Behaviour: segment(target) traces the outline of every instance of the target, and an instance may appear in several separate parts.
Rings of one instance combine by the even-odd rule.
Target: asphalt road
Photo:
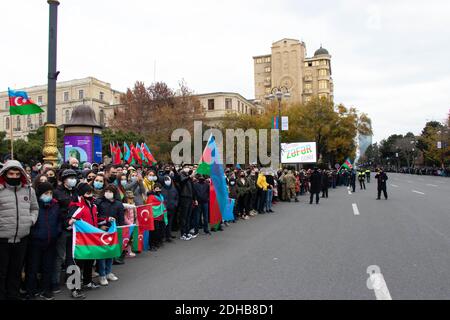
[[[329,199],[321,199],[319,205],[309,205],[309,197],[303,196],[300,203],[280,203],[273,208],[277,213],[260,215],[250,220],[238,222],[211,236],[201,235],[196,239],[186,242],[178,240],[173,244],[167,244],[156,253],[146,252],[133,259],[128,259],[124,266],[113,266],[113,272],[120,278],[117,282],[87,293],[87,299],[257,299],[265,300],[282,299],[376,299],[376,292],[367,288],[368,267],[374,265],[379,266],[391,299],[450,299],[450,179],[446,178],[393,174],[388,174],[388,200],[376,200],[376,183],[373,178],[366,191],[357,189],[350,195],[346,187],[330,189]],[[58,298],[67,297],[67,293],[61,293]],[[354,203],[359,213],[355,215]]]

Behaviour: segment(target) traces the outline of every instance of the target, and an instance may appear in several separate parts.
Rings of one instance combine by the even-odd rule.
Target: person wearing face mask
[[[237,181],[237,205],[239,217],[244,220],[248,220],[250,213],[250,205],[251,189],[249,180],[247,179],[244,171],[240,171],[239,178]]]
[[[53,197],[53,187],[48,181],[40,184],[36,190],[36,194],[39,206],[39,214],[36,223],[31,229],[30,243],[27,252],[26,283],[27,297],[32,298],[38,293],[37,289],[37,274],[41,273],[41,285],[42,293],[39,295],[46,300],[53,300],[54,296],[52,292],[52,279],[54,274],[54,270],[56,257],[56,242],[61,232],[61,220],[59,214],[59,204]]]
[[[166,207],[167,211],[168,219],[168,223],[165,229],[165,238],[166,242],[172,242],[175,237],[171,234],[173,222],[175,216],[177,211],[179,200],[179,195],[177,190],[173,183],[172,179],[168,174],[164,178],[164,184],[161,190],[161,193],[164,197],[164,203]]]
[[[201,217],[202,223],[204,233],[210,235],[209,226],[209,201],[210,185],[206,182],[206,178],[202,175],[197,175],[197,181],[193,184],[194,189],[198,202],[198,204],[193,210],[192,226],[191,235],[193,238],[198,236],[199,230],[199,223]]]
[[[54,293],[58,293],[62,291],[59,288],[61,284],[61,272],[63,263],[65,262],[66,266],[70,263],[70,255],[66,255],[67,252],[72,250],[71,243],[72,231],[67,229],[68,227],[66,220],[71,202],[77,202],[79,194],[76,188],[77,182],[77,173],[71,169],[66,169],[61,174],[61,179],[62,183],[58,186],[54,192],[54,198],[58,201],[60,208],[60,218],[63,224],[63,231],[59,237],[56,244],[57,255],[53,283]]]
[[[84,181],[82,182],[85,182],[89,184],[92,184],[92,181],[95,179],[96,175],[90,170],[85,170],[84,172],[83,170],[83,175]]]
[[[143,180],[143,185],[145,189],[145,194],[149,193],[149,192],[153,191],[154,186],[158,179],[155,172],[156,171],[150,170]]]
[[[80,183],[77,188],[79,195],[77,202],[72,202],[69,207],[69,212],[67,218],[70,230],[72,230],[76,220],[81,220],[95,227],[98,227],[98,217],[97,208],[93,196],[93,189],[88,183]],[[75,262],[70,249],[66,253],[71,263],[68,265],[73,265],[75,264],[82,269],[83,277],[83,288],[88,290],[97,289],[99,286],[92,281],[92,268],[95,260],[76,260]],[[81,298],[85,295],[75,288],[71,293],[73,298]],[[68,239],[72,247],[72,236]]]
[[[48,179],[48,182],[52,185],[55,190],[58,185],[58,182],[56,176],[56,172],[53,168],[50,168],[46,169],[45,173]]]
[[[118,185],[117,188],[116,197],[117,195],[120,197],[116,198],[121,201],[122,201],[125,196],[126,192],[126,188],[125,188],[128,184],[127,177],[123,173],[119,173],[117,176]]]
[[[44,174],[38,174],[35,178],[32,184],[33,189],[36,190],[38,185],[44,182],[48,182],[48,179],[46,175]]]
[[[114,165],[110,164],[106,166],[105,165],[104,172],[105,178],[107,183],[109,184],[113,184],[117,185],[116,178],[117,180],[117,169]]]
[[[134,200],[137,206],[145,204],[144,203],[144,195],[146,194],[146,190],[143,183],[144,180],[141,175],[136,172],[135,170],[129,169],[128,172],[127,180],[127,184],[125,184],[124,188],[126,192],[130,191],[133,192],[134,196]]]
[[[103,196],[103,192],[105,187],[106,187],[104,175],[98,174],[92,182],[90,183],[94,190],[94,198],[97,199]]]
[[[35,163],[33,163],[32,168],[31,174],[31,178],[33,181],[36,177],[36,176],[40,174],[40,170],[42,169],[42,164],[39,162]]]
[[[108,185],[104,190],[104,195],[95,201],[98,212],[98,227],[103,230],[108,230],[112,221],[116,221],[117,226],[121,226],[124,225],[124,211],[125,211],[123,203],[115,199],[115,195],[118,189],[113,185]],[[97,260],[99,265],[99,281],[102,286],[108,285],[108,281],[117,281],[118,279],[112,272],[113,259],[103,259],[101,260]]]
[[[190,230],[190,223],[192,212],[192,207],[198,205],[196,194],[193,186],[193,182],[191,177],[192,171],[189,165],[184,164],[181,173],[176,176],[176,182],[178,183],[179,189],[180,200],[179,207],[179,223],[181,236],[180,239],[187,241],[193,239],[189,232]]]
[[[230,178],[228,187],[229,189],[229,198],[235,200],[235,204],[233,209],[233,213],[234,219],[232,222],[235,222],[238,218],[237,209],[237,205],[238,191],[237,182],[235,178],[233,177],[231,178]],[[224,223],[227,225],[227,222]]]
[[[257,174],[254,168],[252,171],[251,169],[248,179],[250,187],[250,194],[249,198],[250,204],[250,211],[249,216],[255,216],[257,213],[257,185],[256,187],[257,179]]]
[[[19,161],[9,160],[4,165],[0,171],[0,268],[0,300],[10,299],[19,300],[19,292],[21,273],[24,261],[31,227],[35,224],[38,218],[39,208],[35,192],[32,188],[25,171]]]
[[[90,168],[94,174],[97,174],[99,171],[99,165],[96,163],[92,163],[91,168]]]

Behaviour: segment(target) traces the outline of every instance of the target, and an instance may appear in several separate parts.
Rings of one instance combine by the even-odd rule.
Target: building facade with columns
[[[86,77],[86,78],[60,82],[57,83],[56,96],[56,126],[67,124],[70,120],[74,107],[84,104],[90,106],[94,111],[97,121],[103,126],[108,126],[108,119],[112,118],[114,106],[120,103],[120,92],[111,88],[111,84],[97,79],[93,77]],[[10,138],[10,131],[12,126],[14,139],[25,139],[30,132],[36,131],[39,127],[43,126],[47,119],[47,85],[39,85],[26,88],[14,89],[27,92],[29,98],[44,109],[44,113],[29,115],[15,116],[10,116],[9,111],[9,100],[7,91],[0,92],[0,130],[7,133],[6,137]]]
[[[301,103],[308,102],[314,96],[321,97],[325,97],[332,100],[334,91],[331,68],[331,56],[326,49],[322,48],[318,49],[312,57],[307,57],[305,43],[295,39],[288,39],[286,38],[273,43],[271,49],[271,54],[262,55],[253,57],[254,63],[254,76],[255,98],[262,105],[271,103],[264,98],[270,94],[270,90],[274,87],[284,86],[288,88],[291,95],[290,102],[295,103]]]

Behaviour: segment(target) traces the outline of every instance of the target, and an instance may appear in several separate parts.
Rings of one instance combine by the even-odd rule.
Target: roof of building
[[[213,96],[233,95],[241,97],[244,100],[248,101],[249,103],[253,103],[248,99],[247,99],[240,94],[239,93],[231,92],[212,92],[210,93],[196,94],[193,96],[200,97],[204,96],[208,96],[215,95]]]
[[[323,55],[329,55],[329,54],[328,50],[327,50],[321,46],[318,50],[315,51],[314,56]]]

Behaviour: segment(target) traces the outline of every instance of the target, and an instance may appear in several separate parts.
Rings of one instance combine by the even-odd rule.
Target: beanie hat
[[[89,184],[85,183],[80,183],[77,188],[78,188],[79,194],[80,196],[84,196],[86,193],[94,191],[93,190],[93,189]]]
[[[68,169],[64,170],[61,176],[61,178],[63,181],[67,178],[73,176],[73,177],[77,177],[77,175],[75,171],[71,169]]]
[[[53,186],[49,183],[48,182],[44,182],[37,185],[36,192],[37,198],[40,198],[40,196],[48,191],[52,191],[54,190]]]

